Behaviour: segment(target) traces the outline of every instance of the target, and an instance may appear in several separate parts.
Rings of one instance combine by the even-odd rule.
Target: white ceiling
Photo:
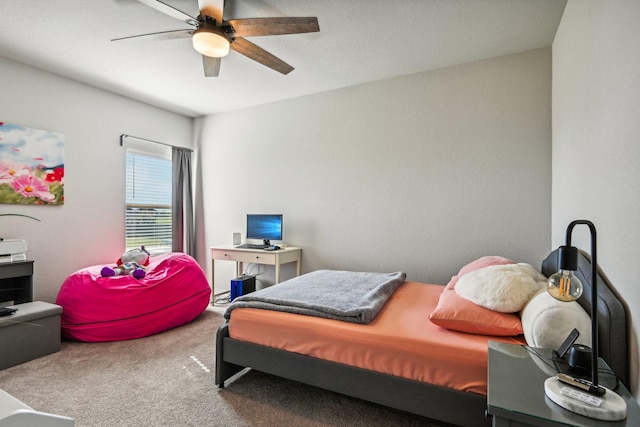
[[[3,0],[0,13],[0,56],[14,60],[192,117],[228,111],[461,63],[550,46],[564,10],[564,0],[226,0],[224,19],[284,16],[317,16],[321,32],[317,33],[248,38],[253,42],[296,68],[286,77],[233,51],[223,59],[219,78],[207,78],[203,75],[201,57],[192,48],[190,39],[147,42],[110,42],[115,38],[190,27],[135,0]],[[194,17],[198,16],[198,0],[164,0],[169,4]]]

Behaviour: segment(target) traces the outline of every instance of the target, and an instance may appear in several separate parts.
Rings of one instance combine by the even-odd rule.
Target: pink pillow
[[[454,275],[441,294],[437,307],[429,316],[431,322],[444,328],[457,331],[476,334],[500,336],[513,336],[523,334],[522,324],[518,315],[511,313],[502,313],[487,309],[459,296],[455,290],[455,286],[460,276],[487,266],[513,264],[514,262],[505,258],[496,256],[487,256],[478,259],[462,267],[458,275]]]
[[[459,272],[457,276],[462,276],[470,272],[486,267],[496,265],[500,265],[515,264],[515,262],[509,259],[499,256],[485,256],[473,261],[462,267]]]

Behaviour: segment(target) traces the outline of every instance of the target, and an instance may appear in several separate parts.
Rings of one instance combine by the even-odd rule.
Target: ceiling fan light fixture
[[[228,55],[230,47],[230,41],[223,33],[207,28],[199,28],[193,33],[192,40],[194,49],[201,54],[206,56],[220,58]]]

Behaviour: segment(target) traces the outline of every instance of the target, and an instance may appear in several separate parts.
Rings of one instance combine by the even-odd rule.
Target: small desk
[[[297,247],[287,247],[274,251],[267,251],[259,249],[248,249],[238,248],[231,245],[225,246],[211,247],[211,258],[212,262],[211,283],[215,288],[215,260],[236,261],[236,277],[241,277],[243,270],[243,263],[252,263],[275,266],[275,283],[280,283],[280,265],[292,262],[296,262],[296,275],[301,275],[301,248]]]
[[[544,381],[557,373],[551,359],[551,350],[534,348],[491,341],[489,343],[487,413],[492,416],[492,426],[497,427],[542,427],[553,426],[608,427],[636,426],[640,417],[640,408],[631,394],[621,382],[615,391],[627,402],[627,419],[615,422],[595,420],[569,411],[561,407],[545,396]],[[601,369],[599,383],[611,389],[615,387],[615,380],[612,375],[605,375]],[[602,369],[610,370],[601,358],[598,363]]]

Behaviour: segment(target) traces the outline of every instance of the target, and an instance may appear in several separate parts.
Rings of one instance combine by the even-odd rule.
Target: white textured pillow
[[[532,347],[552,349],[557,349],[567,337],[573,328],[577,328],[580,334],[576,342],[591,347],[591,319],[588,313],[576,302],[563,302],[555,299],[545,290],[536,295],[528,302],[520,313],[525,339],[528,345]]]
[[[520,311],[533,295],[542,289],[544,285],[540,280],[542,275],[528,264],[508,264],[506,265],[495,265],[482,268],[466,274],[460,278],[455,287],[456,292],[462,297],[476,304],[491,310],[506,313],[512,313]]]

